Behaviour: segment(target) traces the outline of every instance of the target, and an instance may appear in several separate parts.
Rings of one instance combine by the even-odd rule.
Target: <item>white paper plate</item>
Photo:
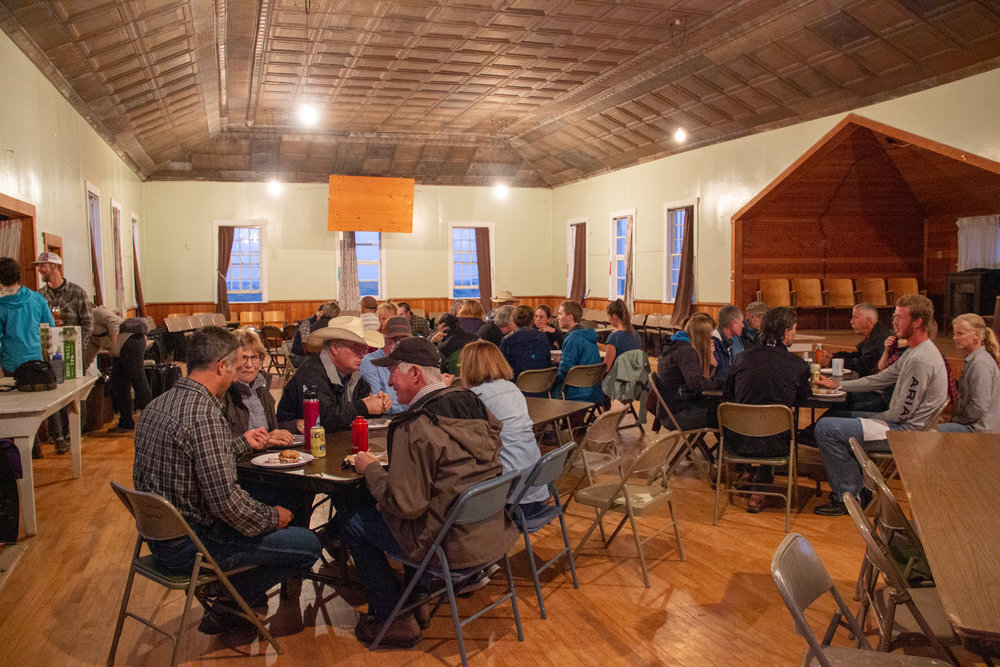
[[[281,462],[279,453],[269,453],[260,455],[252,459],[251,463],[259,467],[279,469],[284,469],[300,467],[313,460],[314,458],[311,454],[300,452],[300,459],[290,462]]]
[[[823,393],[818,393],[814,387],[813,392],[813,397],[822,400],[831,400],[841,398],[846,396],[846,391],[837,389],[833,390],[828,390]]]
[[[369,430],[375,430],[386,429],[392,419],[382,418],[372,419],[368,420],[368,426]]]

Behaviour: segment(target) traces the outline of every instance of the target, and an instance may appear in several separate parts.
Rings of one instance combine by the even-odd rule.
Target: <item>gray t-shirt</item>
[[[964,358],[962,373],[958,383],[958,400],[952,422],[970,426],[974,432],[1000,432],[1000,369],[994,359],[984,347],[979,347]]]

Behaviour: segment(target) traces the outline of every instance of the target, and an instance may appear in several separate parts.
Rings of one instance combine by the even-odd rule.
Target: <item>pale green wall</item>
[[[135,305],[132,287],[132,242],[130,214],[135,213],[143,225],[142,182],[30,62],[6,35],[0,31],[0,88],[3,92],[4,108],[0,115],[0,192],[36,206],[37,248],[42,249],[41,232],[50,232],[63,237],[66,273],[68,279],[79,284],[92,295],[93,289],[86,206],[86,181],[96,186],[101,196],[102,260],[105,303],[114,306],[115,286],[111,221],[111,198],[121,203],[123,263],[127,306]]]
[[[731,245],[731,216],[841,120],[841,114],[739,139],[666,158],[553,189],[552,244],[556,266],[566,262],[566,221],[575,218],[588,218],[588,286],[592,296],[606,297],[609,293],[608,270],[610,235],[610,213],[617,210],[637,209],[636,299],[663,300],[664,203],[696,198],[700,200],[696,261],[695,300],[705,302],[729,302],[730,297]],[[1000,69],[855,111],[860,115],[1000,162],[1000,126],[997,109],[1000,102]],[[565,290],[565,282],[556,281],[557,294]]]
[[[266,220],[265,235],[267,300],[324,299],[337,297],[337,233],[327,231],[328,188],[326,184],[286,184],[280,195],[269,195],[266,183],[178,182],[151,182],[144,185],[147,226],[143,231],[144,293],[148,301],[211,301],[215,298],[213,237],[215,220]],[[416,186],[413,234],[384,234],[386,253],[386,295],[393,297],[439,297],[448,294],[448,223],[494,223],[495,257],[499,258],[494,269],[496,288],[523,294],[537,293],[541,284],[547,291],[552,269],[550,239],[551,191],[544,189],[514,189],[505,200],[497,200],[491,188]]]

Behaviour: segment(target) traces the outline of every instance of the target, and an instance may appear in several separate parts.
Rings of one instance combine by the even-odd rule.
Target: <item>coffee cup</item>
[[[844,359],[840,358],[836,358],[831,361],[832,374],[838,376],[843,375],[844,371]]]

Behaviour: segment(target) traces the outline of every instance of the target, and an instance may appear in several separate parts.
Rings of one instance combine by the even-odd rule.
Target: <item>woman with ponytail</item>
[[[1000,432],[1000,346],[993,331],[987,327],[983,318],[977,314],[966,313],[958,316],[953,320],[953,337],[957,350],[964,355],[962,372],[958,382],[958,399],[955,412],[950,422],[938,425],[938,430],[944,432]]]
[[[641,349],[642,345],[640,337],[632,325],[630,312],[623,299],[616,299],[607,306],[606,311],[608,318],[608,322],[614,330],[609,335],[606,343],[600,346],[605,352],[605,365],[609,372],[616,358],[623,353],[635,349]]]

